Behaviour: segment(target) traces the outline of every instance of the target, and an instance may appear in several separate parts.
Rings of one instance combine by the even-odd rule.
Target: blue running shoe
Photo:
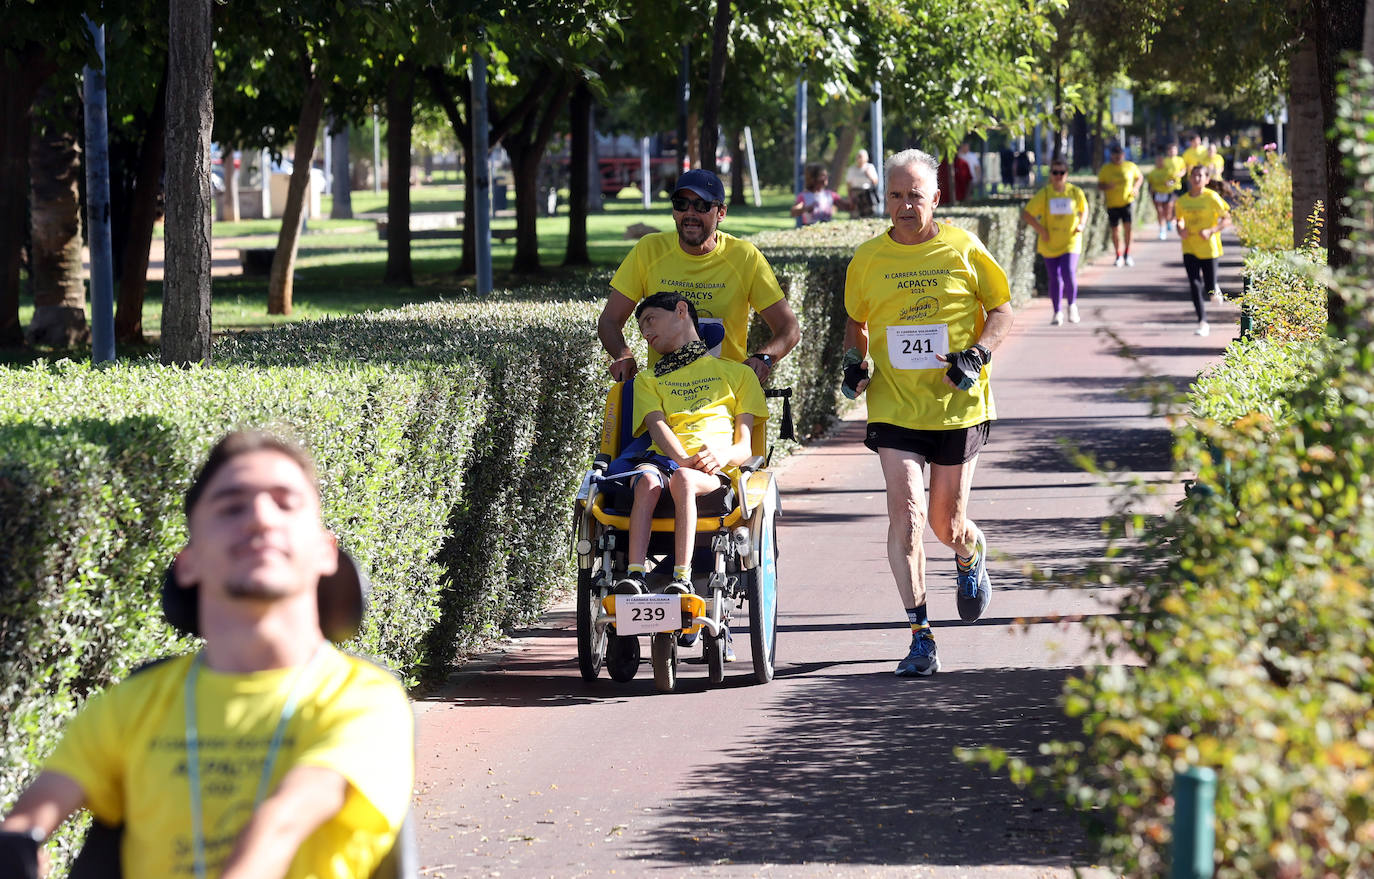
[[[976,542],[977,548],[976,563],[967,571],[963,571],[956,562],[956,604],[961,619],[965,621],[975,621],[981,618],[989,606],[991,593],[990,577],[987,571],[987,547],[985,537],[980,529]]]
[[[940,663],[933,633],[928,626],[914,633],[908,655],[900,661],[894,673],[898,676],[929,676],[940,670]]]

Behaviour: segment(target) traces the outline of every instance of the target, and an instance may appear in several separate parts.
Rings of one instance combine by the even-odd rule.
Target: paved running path
[[[647,661],[634,683],[585,685],[577,674],[572,606],[555,607],[539,629],[523,632],[503,651],[471,663],[441,692],[419,706],[417,826],[425,876],[744,876],[1065,877],[1092,863],[1078,822],[1054,802],[1029,796],[999,775],[954,760],[954,747],[993,745],[1030,757],[1042,741],[1075,733],[1055,704],[1071,669],[1088,661],[1085,633],[1071,615],[1110,613],[1112,595],[1072,582],[1104,554],[1100,522],[1116,493],[1069,463],[1064,440],[1168,489],[1163,505],[1178,497],[1165,424],[1124,393],[1145,369],[1181,388],[1235,336],[1235,306],[1215,306],[1210,338],[1195,337],[1177,240],[1138,242],[1133,270],[1100,260],[1081,271],[1081,324],[1049,327],[1049,301],[1039,298],[1018,313],[1015,331],[995,356],[994,385],[1000,418],[980,462],[971,509],[997,555],[990,617],[972,625],[959,622],[953,604],[951,554],[929,538],[931,607],[944,670],[931,679],[897,679],[890,673],[909,642],[909,631],[887,567],[882,483],[876,457],[861,446],[862,415],[781,467],[779,675],[766,687],[752,682],[746,633],[736,638],[741,661],[728,667],[725,684],[710,688],[701,664],[683,664],[678,694],[656,695]],[[1231,241],[1220,274],[1224,289],[1238,290],[1239,248]],[[1119,356],[1108,330],[1133,345],[1139,361]],[[1027,575],[1026,561],[1044,568],[1043,580]]]

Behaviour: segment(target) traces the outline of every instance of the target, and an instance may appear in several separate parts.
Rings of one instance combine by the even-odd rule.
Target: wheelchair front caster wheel
[[[641,660],[638,636],[619,636],[615,634],[609,634],[605,664],[609,675],[614,680],[621,683],[629,682],[636,676]]]
[[[656,688],[661,692],[671,692],[675,689],[677,672],[677,649],[676,636],[672,633],[658,633],[651,636],[652,663]]]

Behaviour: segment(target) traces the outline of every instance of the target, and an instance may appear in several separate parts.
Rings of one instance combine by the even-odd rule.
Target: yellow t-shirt
[[[1106,207],[1117,208],[1131,204],[1135,201],[1137,181],[1143,180],[1143,175],[1135,163],[1123,160],[1119,165],[1113,162],[1108,162],[1101,167],[1098,177],[1099,183],[1113,185],[1104,191]]]
[[[1165,167],[1173,178],[1177,181],[1181,182],[1189,167],[1183,156],[1177,155],[1175,156],[1166,156],[1164,160]]]
[[[327,646],[307,670],[294,716],[288,722],[269,784],[268,795],[290,768],[303,765],[333,769],[350,782],[342,809],[304,841],[286,875],[292,879],[350,879],[368,877],[391,846],[409,808],[414,770],[412,713],[401,685],[385,670]],[[122,874],[131,877],[193,877],[195,873],[186,741],[185,684],[194,656],[189,654],[160,663],[93,697],[72,721],[46,767],[78,782],[92,815],[109,826],[123,825]],[[203,832],[208,875],[217,875],[253,810],[270,742],[299,668],[225,675],[202,667],[197,668],[196,690]]]
[[[720,350],[711,353],[739,363],[748,357],[746,350],[750,308],[761,311],[783,299],[784,295],[768,262],[753,244],[717,230],[717,246],[705,255],[694,255],[683,252],[675,230],[647,235],[638,242],[612,277],[611,286],[635,303],[658,292],[675,291],[693,301],[701,323],[724,323],[725,336]],[[649,364],[656,363],[659,355],[650,349]]]
[[[1177,190],[1180,181],[1178,177],[1172,174],[1166,160],[1165,167],[1159,167],[1153,168],[1144,175],[1152,193],[1160,194],[1171,193]]]
[[[1200,145],[1197,148],[1191,147],[1185,149],[1181,157],[1185,164],[1185,169],[1188,170],[1198,165],[1207,163],[1207,148]]]
[[[1222,179],[1225,169],[1225,159],[1221,153],[1204,157],[1204,163],[1209,165],[1211,170],[1210,180],[1218,180]]]
[[[1082,230],[1074,231],[1087,209],[1086,197],[1080,188],[1071,183],[1066,183],[1064,193],[1056,192],[1051,185],[1041,188],[1027,203],[1025,210],[1047,229],[1049,236],[1048,240],[1037,238],[1037,252],[1043,256],[1050,257],[1081,252],[1082,240]]]
[[[1223,198],[1211,189],[1203,188],[1197,197],[1186,193],[1176,201],[1176,216],[1189,234],[1181,238],[1182,252],[1204,259],[1215,258],[1222,255],[1221,235],[1215,234],[1206,240],[1193,233],[1201,229],[1215,225],[1221,217],[1229,215],[1229,207]]]
[[[634,419],[637,432],[644,430],[644,418],[654,411],[662,412],[669,427],[679,440],[688,454],[694,454],[707,444],[718,450],[734,443],[736,415],[753,414],[757,422],[768,417],[764,393],[755,373],[746,365],[707,355],[662,376],[655,376],[652,369],[641,370],[634,379]],[[651,447],[660,454],[667,453],[654,442]]]
[[[860,245],[848,266],[844,301],[849,318],[867,325],[873,370],[866,392],[869,420],[917,430],[941,430],[968,427],[996,418],[987,367],[969,392],[948,387],[942,380],[948,366],[932,356],[968,349],[980,338],[988,311],[1010,301],[1008,278],[975,235],[952,225],[940,222],[936,236],[920,245],[900,245],[886,232]]]

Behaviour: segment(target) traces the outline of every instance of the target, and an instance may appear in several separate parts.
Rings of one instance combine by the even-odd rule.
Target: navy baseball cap
[[[725,203],[725,191],[721,180],[713,173],[704,169],[694,169],[686,172],[679,177],[673,190],[674,194],[684,189],[691,191],[700,197],[714,203]]]

